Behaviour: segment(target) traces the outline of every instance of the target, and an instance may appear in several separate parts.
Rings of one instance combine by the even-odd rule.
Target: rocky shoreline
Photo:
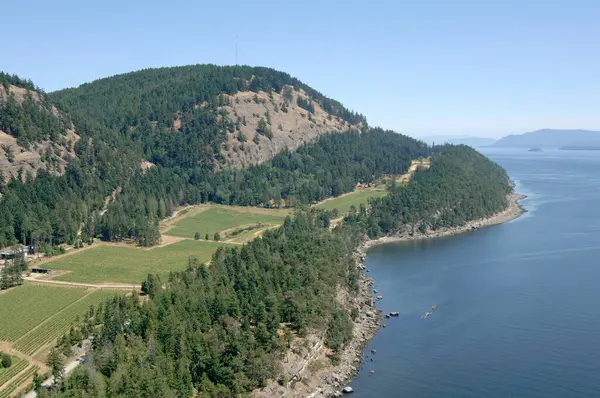
[[[344,302],[348,308],[359,308],[359,315],[354,323],[352,339],[340,354],[339,364],[332,365],[329,356],[330,352],[324,345],[324,335],[309,335],[306,340],[312,348],[305,350],[292,348],[284,360],[284,371],[287,375],[288,382],[283,385],[274,381],[261,390],[253,392],[252,396],[256,398],[276,397],[295,398],[306,397],[319,398],[340,396],[347,382],[356,376],[361,364],[363,350],[379,330],[382,317],[381,311],[376,308],[372,295],[373,281],[361,271],[358,283],[359,290],[357,294],[350,295],[346,290],[340,290],[338,300]],[[357,251],[354,255],[359,267],[364,270],[363,258]],[[317,363],[321,368],[317,371],[310,369]]]
[[[476,230],[485,227],[501,224],[510,221],[519,217],[527,211],[524,208],[519,202],[527,197],[526,195],[514,193],[507,196],[508,205],[505,210],[489,217],[470,221],[459,227],[445,228],[440,229],[423,233],[418,232],[413,234],[405,233],[401,233],[396,235],[383,237],[375,240],[366,241],[359,249],[362,255],[372,247],[388,243],[417,240],[456,235]]]
[[[342,395],[342,390],[350,380],[356,377],[360,368],[364,349],[374,337],[380,328],[382,319],[382,315],[381,310],[376,308],[375,300],[373,300],[373,280],[365,275],[364,270],[364,256],[358,250],[355,255],[358,266],[364,271],[360,273],[359,290],[356,299],[360,305],[360,315],[354,325],[352,341],[343,349],[339,364],[329,369],[319,376],[321,387],[306,397],[338,397]]]
[[[360,290],[359,295],[361,301],[373,303],[373,307],[363,308],[361,310],[375,315],[374,319],[369,316],[363,318],[365,324],[355,324],[355,332],[353,340],[344,351],[340,365],[333,367],[327,372],[328,376],[321,379],[330,383],[306,397],[337,397],[342,395],[341,389],[357,375],[362,358],[364,349],[376,334],[380,327],[382,319],[381,311],[375,307],[373,300],[372,279],[367,277],[364,272],[361,272]],[[487,218],[470,221],[463,226],[443,229],[410,235],[405,233],[373,240],[367,240],[357,249],[356,258],[358,267],[365,270],[364,261],[367,252],[370,248],[387,243],[426,239],[447,236],[456,235],[489,226],[501,224],[517,218],[527,211],[519,202],[527,197],[525,195],[514,193],[508,196],[508,205],[505,210]]]
[[[508,198],[508,205],[505,210],[487,218],[471,221],[460,227],[449,228],[412,234],[403,233],[374,240],[365,240],[357,249],[354,255],[357,265],[361,270],[359,282],[359,292],[353,297],[349,297],[346,292],[342,292],[349,306],[359,307],[359,316],[354,324],[353,337],[352,341],[344,348],[338,365],[332,366],[329,360],[321,338],[314,336],[312,349],[301,355],[292,356],[285,361],[296,362],[296,368],[293,373],[300,379],[285,386],[273,383],[260,391],[255,391],[252,395],[257,398],[275,396],[293,398],[305,397],[310,398],[338,397],[342,395],[342,391],[352,379],[356,377],[360,368],[364,350],[380,328],[383,317],[381,310],[377,308],[373,295],[373,279],[366,276],[364,263],[367,251],[374,246],[394,242],[408,241],[454,235],[471,231],[484,227],[500,224],[517,218],[526,211],[518,202],[527,196],[512,193]],[[310,363],[325,361],[327,365],[315,373],[309,370]]]

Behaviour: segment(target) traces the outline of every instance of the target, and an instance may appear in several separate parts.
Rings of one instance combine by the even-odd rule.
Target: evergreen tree
[[[64,378],[64,361],[61,353],[56,349],[54,348],[49,351],[46,361],[46,364],[50,370],[53,377],[54,383],[53,388],[59,388]]]

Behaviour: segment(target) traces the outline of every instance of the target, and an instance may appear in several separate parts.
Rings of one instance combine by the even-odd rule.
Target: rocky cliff
[[[0,172],[5,181],[11,178],[11,176],[17,177],[20,172],[23,179],[36,176],[39,170],[63,174],[70,159],[75,156],[74,145],[79,139],[71,123],[59,112],[55,106],[47,102],[43,94],[36,91],[12,85],[0,86],[0,109],[3,113],[0,126]],[[61,126],[59,133],[53,137],[49,137],[39,125],[39,115],[55,118],[57,126]],[[18,133],[25,131],[37,131],[38,139],[22,141]],[[28,110],[34,109],[35,113]]]
[[[303,144],[311,141],[326,133],[347,131],[353,129],[359,130],[362,125],[351,125],[337,116],[333,116],[321,108],[317,102],[312,100],[304,90],[286,85],[280,92],[261,92],[244,91],[225,97],[226,105],[219,107],[235,125],[237,130],[228,132],[226,141],[222,146],[223,160],[226,166],[240,168],[261,163],[272,158],[278,153],[287,148],[292,152]],[[304,108],[298,104],[304,104]]]

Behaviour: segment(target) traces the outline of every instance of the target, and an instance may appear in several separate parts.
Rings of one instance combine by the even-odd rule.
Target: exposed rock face
[[[244,91],[225,98],[227,104],[219,108],[227,112],[228,119],[236,124],[236,130],[228,132],[227,141],[222,146],[223,162],[226,167],[241,168],[259,164],[272,158],[278,153],[287,148],[291,151],[295,150],[303,144],[314,140],[325,133],[347,131],[351,129],[360,129],[359,125],[352,126],[340,118],[331,115],[322,109],[316,101],[312,101],[301,89],[295,90],[290,86],[286,86],[281,93],[271,92],[272,93]],[[271,134],[260,134],[256,131],[262,118]],[[314,113],[303,108],[298,105],[298,98],[307,101],[314,109]],[[272,134],[271,138],[267,137]]]
[[[70,159],[75,156],[74,145],[80,138],[75,132],[73,126],[66,128],[59,143],[48,140],[33,143],[27,148],[20,146],[14,137],[0,130],[0,172],[5,181],[9,180],[12,176],[16,176],[21,172],[22,178],[35,177],[40,169],[59,174],[64,173]],[[10,94],[21,105],[30,94],[33,101],[43,101],[42,93],[11,85],[6,89],[0,85],[0,104],[6,102]],[[59,112],[52,104],[48,109],[55,117],[59,117]]]
[[[372,285],[372,280],[361,273],[358,294],[350,293],[344,289],[339,289],[336,300],[347,309],[358,308],[359,314],[353,325],[353,338],[340,353],[340,361],[339,365],[333,365],[330,359],[332,352],[324,344],[324,333],[310,333],[304,338],[297,337],[292,341],[291,346],[281,362],[280,382],[272,380],[265,388],[253,391],[252,397],[257,398],[277,397],[290,398],[318,398],[340,396],[345,384],[358,373],[361,368],[361,360],[364,348],[376,333],[380,326],[381,312],[376,308],[371,295]],[[363,264],[358,253],[355,257],[358,267],[362,269]]]

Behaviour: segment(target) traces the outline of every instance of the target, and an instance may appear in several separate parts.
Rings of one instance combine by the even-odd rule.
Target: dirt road
[[[64,368],[64,375],[66,376],[74,370],[78,366],[82,363],[83,357],[82,355],[74,360],[68,363]],[[43,382],[42,385],[43,388],[50,388],[54,383],[53,377],[50,377]],[[24,394],[24,398],[36,398],[38,394],[34,391],[31,391],[25,395]]]
[[[93,288],[106,289],[134,290],[140,290],[142,285],[136,284],[110,283],[102,284],[97,284],[83,283],[60,281],[48,279],[41,279],[33,277],[24,277],[23,279],[30,282],[42,284],[64,285],[69,286],[73,286]]]

